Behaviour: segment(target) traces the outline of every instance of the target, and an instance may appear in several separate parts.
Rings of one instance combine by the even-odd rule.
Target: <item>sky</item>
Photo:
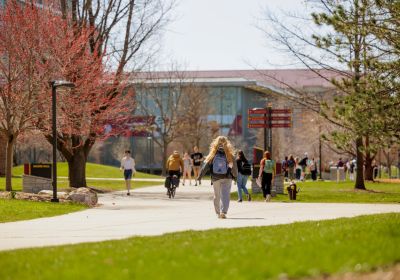
[[[163,39],[163,61],[173,60],[188,70],[222,70],[264,68],[290,68],[288,57],[279,52],[270,44],[264,34],[256,27],[262,25],[263,11],[267,10],[276,11],[280,9],[292,11],[300,11],[304,9],[303,0],[179,0],[174,12],[174,20],[168,26]]]

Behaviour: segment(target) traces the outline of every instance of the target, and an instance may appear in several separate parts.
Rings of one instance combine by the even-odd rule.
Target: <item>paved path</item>
[[[163,182],[166,180],[163,178],[137,178],[133,177],[132,180],[133,181],[153,182]],[[86,177],[87,180],[106,181],[122,181],[126,180],[122,177],[120,178],[102,178]],[[68,177],[60,176],[56,177],[59,179],[68,179]]]
[[[135,190],[132,196],[127,197],[125,192],[120,192],[100,195],[99,201],[102,205],[96,208],[60,216],[33,220],[0,224],[0,250],[8,250],[12,249],[99,241],[126,238],[131,236],[144,235],[148,236],[187,230],[205,230],[215,228],[227,228],[253,226],[261,226],[290,223],[298,221],[332,219],[342,217],[351,217],[359,215],[392,212],[400,212],[400,205],[378,204],[296,203],[237,202],[232,200],[227,220],[217,219],[213,209],[212,200],[212,190],[210,186],[202,186],[200,187],[179,187],[175,200],[169,200],[166,196],[164,187],[150,187]]]

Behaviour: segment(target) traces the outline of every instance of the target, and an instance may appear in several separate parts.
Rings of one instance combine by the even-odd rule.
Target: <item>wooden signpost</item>
[[[291,109],[272,109],[272,107],[268,107],[266,108],[256,108],[248,110],[248,128],[264,128],[264,150],[268,150],[272,154],[272,128],[288,128],[292,127],[292,113]]]

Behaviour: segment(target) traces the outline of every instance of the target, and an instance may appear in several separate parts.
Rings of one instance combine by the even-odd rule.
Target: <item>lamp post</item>
[[[151,141],[152,139],[149,135],[147,138],[147,161],[148,173],[151,173]]]
[[[52,152],[53,160],[52,171],[52,175],[53,197],[50,202],[59,202],[59,199],[57,197],[57,129],[56,124],[57,126],[56,113],[56,91],[57,87],[68,87],[70,88],[75,87],[75,84],[71,82],[59,80],[54,80],[49,82],[52,90],[52,142],[53,148]]]
[[[319,179],[322,180],[322,149],[321,132],[321,124],[320,120],[316,118],[315,120],[314,118],[310,120],[312,121],[310,122],[314,123],[314,120],[318,126],[318,143],[319,161],[318,171],[319,175]]]

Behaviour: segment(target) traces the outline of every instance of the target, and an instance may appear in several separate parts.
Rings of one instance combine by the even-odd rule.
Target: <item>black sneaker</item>
[[[250,201],[251,201],[251,195],[249,194],[247,194],[247,200]]]
[[[242,202],[242,199],[238,199],[240,200],[237,200],[237,202]]]
[[[199,185],[201,185],[201,180],[199,180]]]
[[[130,196],[130,193],[128,191],[127,196]]]

